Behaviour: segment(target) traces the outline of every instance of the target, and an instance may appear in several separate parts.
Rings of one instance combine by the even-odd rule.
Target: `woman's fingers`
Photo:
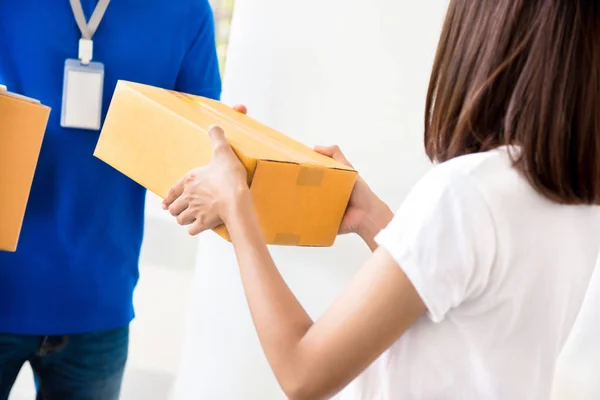
[[[185,183],[183,178],[176,183],[176,184],[169,192],[163,201],[162,206],[164,210],[169,209],[171,205],[176,199],[180,198],[180,197],[184,190]]]
[[[213,125],[209,128],[208,132],[214,151],[220,148],[224,149],[230,147],[229,143],[226,141],[223,129],[217,125]]]
[[[222,157],[225,156],[228,161],[234,159],[239,162],[230,144],[226,139],[225,134],[222,128],[216,125],[214,125],[209,128],[208,132],[211,142],[213,149],[213,155],[214,155],[212,163],[224,160]]]
[[[313,149],[319,153],[334,159],[339,162],[348,166],[352,167],[351,163],[348,161],[342,152],[339,147],[334,145],[335,146],[317,146]]]
[[[203,232],[214,228],[222,223],[220,220],[214,220],[212,219],[208,220],[202,216],[200,216],[190,225],[188,229],[188,233],[193,236],[197,235]]]
[[[322,146],[318,145],[313,149],[317,152],[328,157],[333,158],[334,153],[334,149],[333,146]]]
[[[179,224],[183,226],[192,224],[196,219],[196,215],[194,211],[188,207],[188,208],[179,214],[176,219],[177,219],[178,224]]]
[[[172,216],[176,217],[180,215],[181,213],[187,209],[189,205],[188,203],[184,198],[184,196],[180,196],[172,202],[171,203],[168,208],[169,211]]]
[[[195,236],[206,230],[201,220],[197,219],[194,223],[189,226],[188,231],[189,235]]]

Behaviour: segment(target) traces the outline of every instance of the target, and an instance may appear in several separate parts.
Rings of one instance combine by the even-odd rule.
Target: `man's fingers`
[[[168,209],[173,201],[180,197],[183,192],[184,188],[184,179],[181,179],[169,192],[163,201],[162,206],[164,210]]]
[[[232,107],[233,109],[243,114],[247,114],[247,109],[245,105],[243,105],[237,104]]]

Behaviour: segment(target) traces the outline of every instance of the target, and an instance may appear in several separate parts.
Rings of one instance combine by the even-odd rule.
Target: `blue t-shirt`
[[[0,81],[13,91],[38,99],[52,110],[35,175],[17,253],[0,252],[0,333],[40,334],[71,334],[109,329],[127,325],[133,317],[132,295],[138,279],[138,262],[143,232],[145,189],[92,156],[100,132],[60,128],[64,65],[66,58],[77,58],[80,33],[68,1],[28,0],[0,0]],[[118,79],[128,80],[219,99],[221,87],[215,44],[213,15],[207,0],[112,0],[94,37],[94,60],[105,64],[103,118]],[[82,0],[83,10],[89,20],[97,0]]]

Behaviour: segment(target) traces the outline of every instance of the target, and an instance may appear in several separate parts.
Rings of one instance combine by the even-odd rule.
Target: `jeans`
[[[129,327],[115,329],[106,331],[64,336],[43,336],[8,334],[0,334],[0,400],[6,400],[21,368],[25,362],[29,362],[34,373],[37,389],[37,400],[118,400],[120,392],[122,379],[128,353]]]

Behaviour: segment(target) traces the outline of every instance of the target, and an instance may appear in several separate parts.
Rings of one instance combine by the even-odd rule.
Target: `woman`
[[[261,237],[246,183],[246,174],[218,127],[211,128],[215,156],[209,165],[190,172],[168,195],[163,205],[194,235],[224,222],[232,238],[249,306],[264,352],[282,388],[290,399],[324,399],[344,389],[344,399],[549,399],[555,361],[577,315],[600,247],[600,31],[600,6],[581,0],[516,0],[484,1],[452,0],[448,10],[432,74],[425,115],[425,151],[437,165],[416,185],[396,215],[359,179],[339,233],[357,233],[374,251],[361,272],[322,318],[313,322],[282,280]],[[322,153],[347,163],[338,148],[317,148]]]

